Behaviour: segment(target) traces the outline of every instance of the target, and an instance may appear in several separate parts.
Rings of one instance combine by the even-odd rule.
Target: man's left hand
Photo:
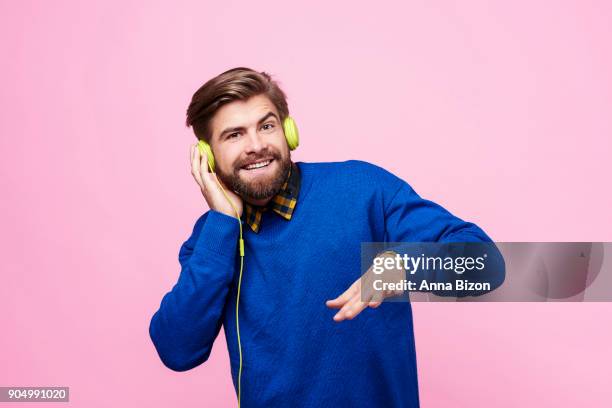
[[[339,322],[346,319],[350,320],[355,317],[367,307],[376,308],[380,305],[385,298],[402,294],[404,290],[374,290],[374,280],[381,279],[387,282],[398,282],[405,278],[405,270],[402,268],[384,272],[384,275],[378,275],[373,272],[373,267],[370,267],[366,273],[352,284],[348,289],[335,299],[326,301],[327,306],[334,309],[340,309],[333,317],[334,321]],[[379,257],[390,257],[395,258],[396,254],[393,252],[386,252],[377,256]]]

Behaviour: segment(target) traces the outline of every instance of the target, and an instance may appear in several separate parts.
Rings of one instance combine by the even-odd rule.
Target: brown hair
[[[210,122],[217,110],[223,105],[238,100],[245,100],[257,95],[264,94],[269,98],[276,108],[280,116],[281,123],[289,114],[286,96],[275,81],[273,81],[268,73],[255,71],[249,68],[239,67],[224,72],[208,81],[194,93],[187,110],[186,127],[192,126],[197,139],[210,142],[211,137]]]

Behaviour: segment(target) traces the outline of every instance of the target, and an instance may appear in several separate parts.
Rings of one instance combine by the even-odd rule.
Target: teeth
[[[249,170],[255,169],[267,166],[271,161],[272,160],[268,160],[266,161],[257,163],[246,166],[246,169]]]

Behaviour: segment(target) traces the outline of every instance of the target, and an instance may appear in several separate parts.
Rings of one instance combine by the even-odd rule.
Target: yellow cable
[[[236,303],[236,323],[239,354],[239,364],[238,387],[238,408],[240,408],[241,402],[241,385],[242,363],[242,352],[239,325],[239,314],[238,312],[243,268],[244,254],[244,246],[242,226],[240,219],[240,215],[236,207],[223,188],[220,183],[210,164],[207,159],[207,161],[210,171],[215,177],[214,177],[218,185],[225,197],[232,207],[236,215],[239,225],[239,242],[240,264],[239,280],[238,285]]]

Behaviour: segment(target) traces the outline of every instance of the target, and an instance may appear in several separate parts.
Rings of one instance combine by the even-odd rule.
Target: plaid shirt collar
[[[259,233],[263,213],[270,208],[279,215],[285,219],[290,220],[296,205],[300,186],[300,176],[298,166],[292,163],[286,180],[279,192],[266,206],[262,207],[254,206],[245,202],[245,221],[255,233]]]

